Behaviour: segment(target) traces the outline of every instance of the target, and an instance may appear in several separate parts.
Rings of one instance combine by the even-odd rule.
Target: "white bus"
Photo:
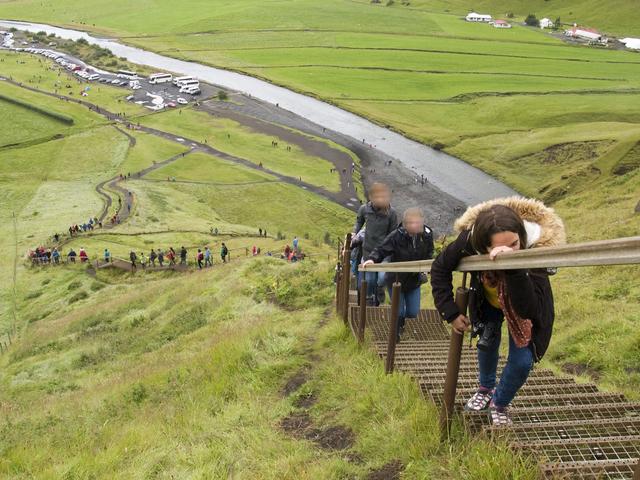
[[[177,77],[173,79],[173,85],[176,86],[181,86],[182,82],[189,81],[197,81],[194,77],[190,76],[183,76],[181,77]]]
[[[151,75],[148,78],[150,84],[156,84],[170,82],[172,81],[172,75],[167,73],[155,73]]]
[[[193,85],[189,86],[185,86],[181,87],[180,92],[181,93],[193,95],[197,95],[201,93],[200,87],[196,85]]]
[[[180,89],[187,87],[199,87],[199,81],[197,80],[186,80],[181,82],[177,85],[182,88]]]
[[[120,78],[135,79],[139,78],[135,72],[123,70],[118,70],[116,76]]]

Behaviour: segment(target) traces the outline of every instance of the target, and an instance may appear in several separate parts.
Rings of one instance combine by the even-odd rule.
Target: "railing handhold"
[[[448,439],[450,434],[452,417],[454,412],[455,401],[464,335],[452,330],[450,340],[445,381],[444,385],[443,400],[440,416],[440,422],[441,440]],[[456,292],[455,301],[461,314],[466,315],[468,304],[469,291],[464,285],[463,280],[463,286],[458,288]]]
[[[367,282],[363,279],[360,286],[359,305],[359,318],[358,329],[357,334],[358,342],[362,344],[364,340],[366,324],[367,308]]]
[[[400,294],[401,284],[398,282],[394,282],[392,286],[391,305],[389,328],[388,344],[385,370],[388,375],[394,371],[395,353],[397,339],[398,321],[400,302]]]

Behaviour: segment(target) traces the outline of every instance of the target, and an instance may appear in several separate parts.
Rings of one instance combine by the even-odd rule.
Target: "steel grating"
[[[410,318],[406,320],[405,331],[403,336],[403,340],[412,341],[441,340],[448,341],[449,336],[448,332],[438,314],[436,310],[420,310],[418,317],[416,319]],[[380,307],[367,307],[366,326],[365,330],[370,334],[373,342],[386,342],[388,338],[390,319],[389,321],[390,309],[387,305]],[[354,325],[359,325],[359,320],[360,310],[359,306],[354,305],[351,309],[351,315]]]
[[[553,462],[581,462],[607,460],[617,460],[636,459],[640,458],[640,436],[627,436],[623,437],[603,437],[583,439],[568,441],[563,439],[528,442],[512,442],[510,446],[524,452],[535,451],[537,455],[543,456]]]
[[[559,377],[547,369],[535,369],[512,403],[511,416],[514,423],[510,428],[490,428],[487,412],[462,412],[464,420],[470,430],[477,431],[483,428],[493,436],[505,436],[514,448],[546,458],[540,465],[540,473],[544,478],[563,479],[611,480],[631,479],[640,458],[640,403],[626,402],[622,394],[599,392],[596,386],[591,384],[577,384],[572,377]],[[405,334],[395,350],[395,368],[416,378],[424,396],[441,405],[449,347],[449,335],[435,310],[422,310],[417,319],[408,319]],[[366,332],[373,348],[381,359],[386,358],[390,307],[367,307]],[[466,399],[476,391],[478,368],[475,348],[464,348],[462,352],[456,402],[456,408],[459,412]],[[357,337],[359,322],[359,306],[351,304],[349,311],[349,323],[353,333]],[[506,359],[500,358],[499,370],[505,365]]]
[[[579,462],[549,463],[542,464],[540,468],[540,472],[543,478],[558,480],[578,479],[587,480],[632,480],[635,466],[638,462],[634,459],[626,459],[624,460],[614,460]]]
[[[636,436],[640,435],[640,417],[636,419],[608,419],[581,421],[572,421],[526,424],[517,424],[507,429],[486,427],[486,431],[491,434],[515,439],[525,442],[530,442],[549,440],[563,440],[586,439],[598,437],[615,437]]]

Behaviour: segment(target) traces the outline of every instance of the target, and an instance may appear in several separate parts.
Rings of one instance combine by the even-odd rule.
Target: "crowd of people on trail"
[[[172,246],[165,250],[158,248],[152,249],[146,254],[142,251],[137,254],[135,250],[131,250],[129,254],[129,260],[132,270],[136,270],[140,266],[142,269],[171,267],[178,265],[183,266],[188,266],[188,249],[184,246],[182,246],[177,252]],[[194,264],[200,269],[214,266],[214,254],[208,245],[201,248],[198,248],[194,256]],[[230,253],[229,249],[223,241],[220,247],[219,254],[220,262],[223,263],[230,261]],[[103,255],[103,260],[106,264],[112,261],[111,251],[105,249]]]
[[[450,324],[453,335],[471,331],[472,338],[477,337],[478,388],[465,404],[465,410],[487,413],[491,422],[496,426],[511,425],[509,407],[514,397],[526,382],[533,365],[541,360],[550,343],[554,318],[553,295],[549,278],[555,271],[546,269],[490,270],[470,273],[469,314],[461,311],[454,300],[453,287],[453,273],[462,259],[474,255],[487,255],[490,260],[517,250],[558,245],[565,243],[565,233],[562,220],[540,201],[518,197],[510,197],[486,202],[468,208],[455,222],[457,238],[441,250],[430,267],[431,291],[435,306],[442,319]],[[393,282],[400,282],[400,296],[396,341],[400,342],[405,334],[406,318],[417,318],[420,309],[422,285],[428,282],[427,273],[379,273],[366,270],[372,264],[432,259],[434,255],[434,233],[426,223],[422,209],[409,207],[401,217],[391,205],[391,191],[385,184],[375,183],[369,188],[369,201],[358,210],[351,241],[351,268],[357,279],[359,293],[361,282],[366,282],[366,305],[377,306],[385,304],[385,291],[391,296]],[[502,328],[505,322],[508,335],[509,350],[507,361],[498,380],[497,374]]]
[[[77,235],[82,232],[86,232],[94,230],[94,228],[102,228],[102,223],[97,217],[93,217],[86,222],[79,224],[70,225],[68,229],[69,235],[72,237]],[[57,232],[54,236],[55,241],[58,242],[59,240],[59,235]]]
[[[47,248],[40,246],[27,252],[27,256],[33,265],[42,265],[46,264],[59,265],[65,261],[63,254],[57,247]],[[77,258],[80,263],[85,263],[89,261],[89,256],[84,248],[80,248],[77,253],[73,248],[70,248],[66,256],[66,262],[71,263],[76,263]]]

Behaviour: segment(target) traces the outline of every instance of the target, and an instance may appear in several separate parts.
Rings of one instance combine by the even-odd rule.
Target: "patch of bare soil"
[[[563,364],[561,368],[563,372],[574,375],[579,375],[584,374],[588,375],[595,380],[597,380],[601,377],[601,373],[596,369],[585,364],[568,362]]]
[[[399,480],[401,472],[404,470],[404,464],[399,460],[393,460],[380,468],[372,471],[367,475],[366,480]]]
[[[312,420],[307,412],[296,412],[298,413],[293,413],[285,417],[281,420],[280,425],[283,431],[292,436],[298,438],[305,438],[305,434],[312,424]]]
[[[307,382],[308,378],[308,371],[303,369],[298,371],[291,377],[289,379],[283,388],[282,393],[285,396],[287,396],[298,390],[303,384]]]

